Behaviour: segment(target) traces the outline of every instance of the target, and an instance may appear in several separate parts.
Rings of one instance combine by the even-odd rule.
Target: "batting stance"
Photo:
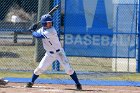
[[[65,70],[66,73],[73,79],[76,84],[76,88],[79,90],[83,89],[82,88],[80,83],[77,77],[76,73],[72,68],[70,65],[68,60],[62,47],[60,42],[56,31],[54,27],[53,28],[52,19],[51,15],[47,14],[46,14],[42,16],[40,21],[42,26],[39,30],[35,31],[36,28],[37,27],[34,27],[30,30],[34,30],[34,33],[33,31],[32,35],[37,38],[41,38],[43,43],[43,46],[46,51],[46,52],[40,63],[36,69],[34,71],[34,75],[33,73],[31,82],[27,83],[26,87],[27,87],[31,88],[33,85],[35,81],[39,76],[41,74],[56,60],[58,60],[62,66]]]

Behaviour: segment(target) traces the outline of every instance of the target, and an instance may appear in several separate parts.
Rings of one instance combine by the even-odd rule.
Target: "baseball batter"
[[[76,88],[79,90],[83,89],[82,88],[80,83],[77,77],[76,73],[72,68],[70,65],[68,60],[62,47],[58,37],[57,32],[53,26],[52,22],[52,18],[51,15],[47,14],[42,16],[40,21],[42,26],[41,28],[36,31],[33,31],[32,35],[37,38],[41,38],[43,43],[43,46],[46,51],[46,52],[40,63],[36,69],[34,71],[34,73],[33,73],[31,82],[27,83],[26,87],[31,88],[33,85],[35,81],[39,76],[41,74],[56,60],[58,60],[62,66],[65,70],[66,73],[73,79],[76,84]],[[30,30],[36,30],[36,27],[34,27]]]

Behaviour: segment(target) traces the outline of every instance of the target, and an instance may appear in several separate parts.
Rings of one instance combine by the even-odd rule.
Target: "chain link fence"
[[[38,65],[38,62],[36,62],[36,58],[37,56],[41,58],[44,53],[42,46],[39,47],[38,50],[36,44],[42,44],[37,40],[33,38],[31,33],[26,31],[27,30],[31,24],[32,25],[35,21],[36,23],[40,18],[40,16],[46,13],[51,9],[52,9],[57,1],[61,1],[61,11],[59,11],[61,15],[59,16],[55,16],[55,13],[53,17],[57,17],[57,23],[53,23],[56,25],[57,31],[59,31],[60,39],[63,45],[64,37],[64,28],[65,6],[65,0],[28,0],[0,0],[1,1],[0,6],[0,13],[1,11],[0,20],[0,72],[5,71],[12,72],[10,71],[30,72],[34,70]],[[94,75],[91,73],[112,72],[110,73],[119,71],[124,72],[135,72],[136,70],[136,59],[134,58],[107,58],[85,57],[73,57],[69,56],[70,63],[74,69],[75,70],[80,73],[90,73],[91,78],[98,78],[98,77],[95,73]],[[131,0],[129,1],[133,1],[131,5],[124,5],[127,3],[131,3],[126,0],[114,0],[113,0],[114,4],[113,8],[114,14],[118,13],[119,14],[115,17],[114,17],[113,21],[119,21],[117,22],[113,22],[117,24],[112,24],[112,21],[110,21],[110,27],[114,26],[114,25],[118,27],[112,27],[120,30],[115,30],[113,31],[118,31],[123,30],[123,27],[128,28],[124,30],[126,31],[127,30],[134,34],[129,37],[132,37],[136,35],[135,33],[130,31],[135,31],[135,30],[137,26],[136,24],[137,20],[138,5],[137,1]],[[123,21],[128,21],[128,19],[133,22],[132,23],[131,25],[123,24],[122,20]],[[52,67],[47,68],[47,73],[52,72]],[[64,73],[63,69],[60,65],[60,71],[56,72],[59,73]],[[79,77],[83,79],[88,79],[89,77],[84,76]],[[131,18],[125,19],[123,18],[127,18],[124,16],[131,16]],[[118,54],[120,50],[116,50]],[[37,51],[41,51],[41,52],[37,54]],[[132,38],[135,40],[136,42],[136,38]],[[103,73],[102,75],[100,74],[99,76],[103,76]],[[107,74],[109,76],[113,74]],[[61,27],[59,28],[60,23]],[[119,35],[115,35],[113,36],[117,36]]]
[[[1,66],[0,69],[6,71],[12,71],[10,70],[17,71],[31,71],[37,67],[38,63],[39,62],[35,62],[35,57],[36,46],[35,48],[36,39],[33,38],[31,32],[26,31],[28,30],[28,29],[31,25],[39,20],[40,20],[41,15],[46,14],[53,6],[53,0],[34,0],[30,1],[24,0],[14,0],[8,1],[10,0],[5,1],[1,0],[2,4],[0,9],[2,14],[0,17],[1,18],[0,25],[0,36],[1,40],[0,47],[1,47],[0,54],[1,61],[0,62]]]

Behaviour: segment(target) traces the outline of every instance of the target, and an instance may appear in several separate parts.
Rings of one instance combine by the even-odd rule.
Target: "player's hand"
[[[38,24],[33,24],[33,25],[29,27],[28,31],[32,32],[36,30],[38,26]]]

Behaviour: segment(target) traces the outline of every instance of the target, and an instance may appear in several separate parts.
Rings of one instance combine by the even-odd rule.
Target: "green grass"
[[[16,70],[20,71],[27,70],[29,70],[33,71],[38,65],[39,63],[34,61],[35,50],[35,46],[0,46],[0,69],[2,69],[6,71],[4,72],[0,72],[0,77],[20,77],[29,78],[33,75],[32,74],[31,72],[11,72]],[[108,72],[112,72],[112,59],[106,58],[96,58],[78,57],[69,57],[70,63],[74,69],[74,70],[78,71],[89,72],[99,71]],[[110,76],[107,75],[98,77],[98,75],[94,74],[96,75],[92,74],[94,75],[79,75],[79,78],[82,79],[88,79],[113,80],[130,80],[139,81],[140,79],[140,74],[122,74],[118,75]],[[42,78],[70,78],[69,75],[63,74],[43,74],[39,77]],[[51,65],[47,70],[51,71]],[[64,70],[62,67],[61,70]],[[97,73],[100,74],[102,73]]]
[[[1,50],[0,54],[1,52],[2,57],[0,57],[0,68],[2,69],[6,69],[4,68],[8,69],[23,70],[32,70],[36,68],[38,64],[38,63],[34,61],[35,57],[34,54],[35,56],[35,46],[0,46],[0,52]],[[111,71],[111,59],[104,59],[94,58],[78,57],[69,57],[70,63],[75,70],[82,71]],[[3,53],[7,53],[7,55],[2,54]],[[51,68],[52,67],[48,68],[51,69]],[[62,70],[64,69],[62,68],[61,68]]]
[[[0,46],[0,52],[1,56],[0,61],[0,68],[2,69],[6,69],[4,68],[8,69],[23,70],[28,69],[26,70],[30,70],[32,69],[39,64],[36,62],[34,62],[34,53],[35,49],[34,46]]]
[[[85,77],[83,74],[82,76],[78,75],[79,79],[83,79],[83,76],[88,80],[89,78],[89,80],[93,79],[104,80],[116,80],[131,81],[140,81],[140,74],[138,73],[132,73],[130,74],[124,74],[113,76],[109,76],[97,78],[92,78],[92,76],[85,75]],[[11,72],[1,71],[0,74],[0,78],[5,77],[10,77],[25,78],[31,78],[32,76],[32,72]],[[65,74],[42,74],[41,73],[40,78],[55,79],[53,78],[59,79],[57,78],[64,79],[70,79],[69,75]]]
[[[134,74],[126,74],[117,76],[113,76],[105,78],[104,76],[104,78],[100,78],[100,79],[107,80],[120,80],[133,81],[140,81],[140,74],[136,73],[132,73]]]
[[[1,71],[0,74],[1,79],[3,77],[11,77],[24,78],[31,78],[32,76],[32,72],[11,72],[7,71],[9,72],[5,71]],[[56,78],[69,78],[69,75],[63,74],[42,74],[41,73],[40,78],[49,78],[47,79]]]

